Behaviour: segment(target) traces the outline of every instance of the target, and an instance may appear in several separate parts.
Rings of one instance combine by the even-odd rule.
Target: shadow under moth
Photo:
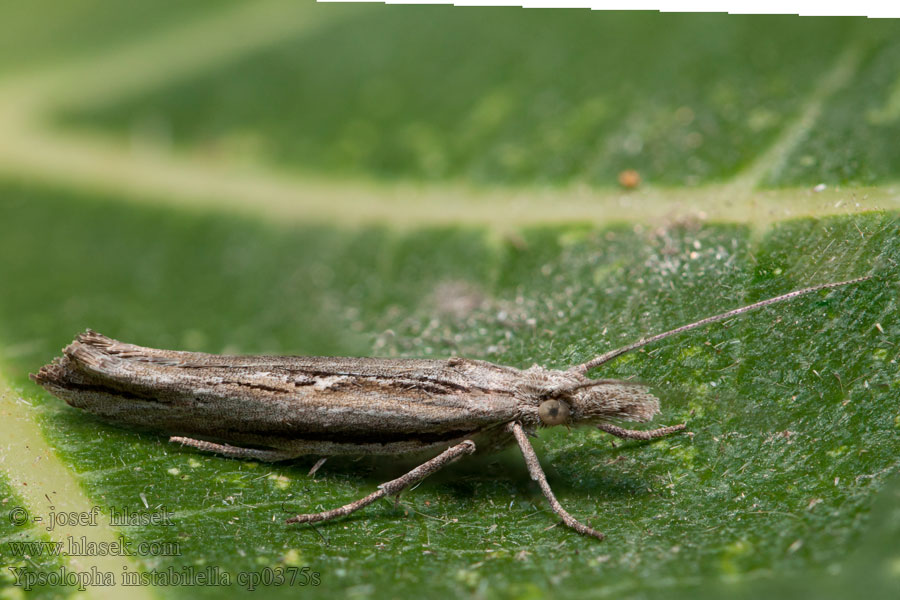
[[[587,378],[587,372],[625,353],[683,332],[801,295],[864,281],[864,277],[801,289],[694,322],[605,353],[567,370],[552,370],[536,365],[524,370],[472,359],[408,359],[272,356],[232,356],[154,349],[121,342],[88,330],[66,347],[62,355],[30,377],[69,405],[85,410],[113,424],[153,431],[170,436],[171,441],[231,457],[276,461],[308,454],[324,456],[355,454],[422,454],[432,457],[399,478],[381,484],[374,493],[335,509],[291,517],[286,523],[313,523],[347,515],[383,497],[394,495],[474,450],[492,451],[514,442],[520,447],[530,474],[564,523],[578,532],[601,540],[604,534],[576,520],[559,503],[549,485],[528,437],[539,428],[564,425],[593,426],[619,438],[649,440],[684,430],[684,423],[650,430],[625,429],[613,423],[618,421],[647,422],[659,413],[659,402],[642,384],[620,380]]]

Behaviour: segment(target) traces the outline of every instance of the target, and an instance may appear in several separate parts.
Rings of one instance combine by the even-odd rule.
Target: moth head
[[[618,380],[592,380],[566,372],[554,372],[533,367],[527,371],[526,391],[536,406],[538,424],[545,426],[570,425],[589,425],[612,420],[618,420],[642,422],[651,420],[659,411],[659,402],[642,384]]]
[[[569,406],[572,420],[577,423],[587,425],[614,420],[641,422],[650,421],[659,411],[659,401],[643,384],[617,380],[590,380],[562,391]]]

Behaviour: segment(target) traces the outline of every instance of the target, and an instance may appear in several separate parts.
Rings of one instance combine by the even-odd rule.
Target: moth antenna
[[[660,334],[641,339],[637,342],[605,353],[594,358],[589,361],[571,368],[570,370],[582,374],[623,354],[663,339],[716,322],[728,319],[750,311],[756,309],[820,290],[834,288],[857,283],[871,279],[872,275],[839,282],[827,283],[797,290],[775,297],[761,301],[717,315],[705,318]]]

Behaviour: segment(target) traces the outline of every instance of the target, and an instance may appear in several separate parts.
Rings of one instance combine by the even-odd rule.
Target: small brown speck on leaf
[[[635,189],[640,185],[641,181],[640,173],[633,169],[627,169],[622,171],[618,175],[618,182],[624,189]]]

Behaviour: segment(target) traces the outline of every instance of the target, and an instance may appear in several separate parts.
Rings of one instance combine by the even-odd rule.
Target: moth
[[[276,356],[230,356],[149,348],[117,341],[89,330],[77,336],[58,358],[31,376],[34,381],[72,406],[84,410],[114,424],[163,433],[173,442],[231,457],[277,461],[308,454],[323,456],[353,454],[422,455],[433,456],[399,478],[381,484],[373,494],[329,511],[293,516],[286,523],[313,523],[347,515],[387,496],[394,495],[477,448],[488,452],[514,442],[520,447],[530,474],[564,524],[582,534],[603,540],[604,534],[572,517],[555,498],[528,437],[541,427],[592,426],[619,438],[649,440],[684,430],[684,423],[647,430],[624,429],[616,421],[648,422],[659,412],[659,401],[641,384],[624,380],[587,378],[589,371],[625,353],[678,334],[801,295],[864,281],[866,277],[804,288],[691,323],[608,352],[566,370],[552,370],[536,365],[524,370],[473,359],[407,359]]]

